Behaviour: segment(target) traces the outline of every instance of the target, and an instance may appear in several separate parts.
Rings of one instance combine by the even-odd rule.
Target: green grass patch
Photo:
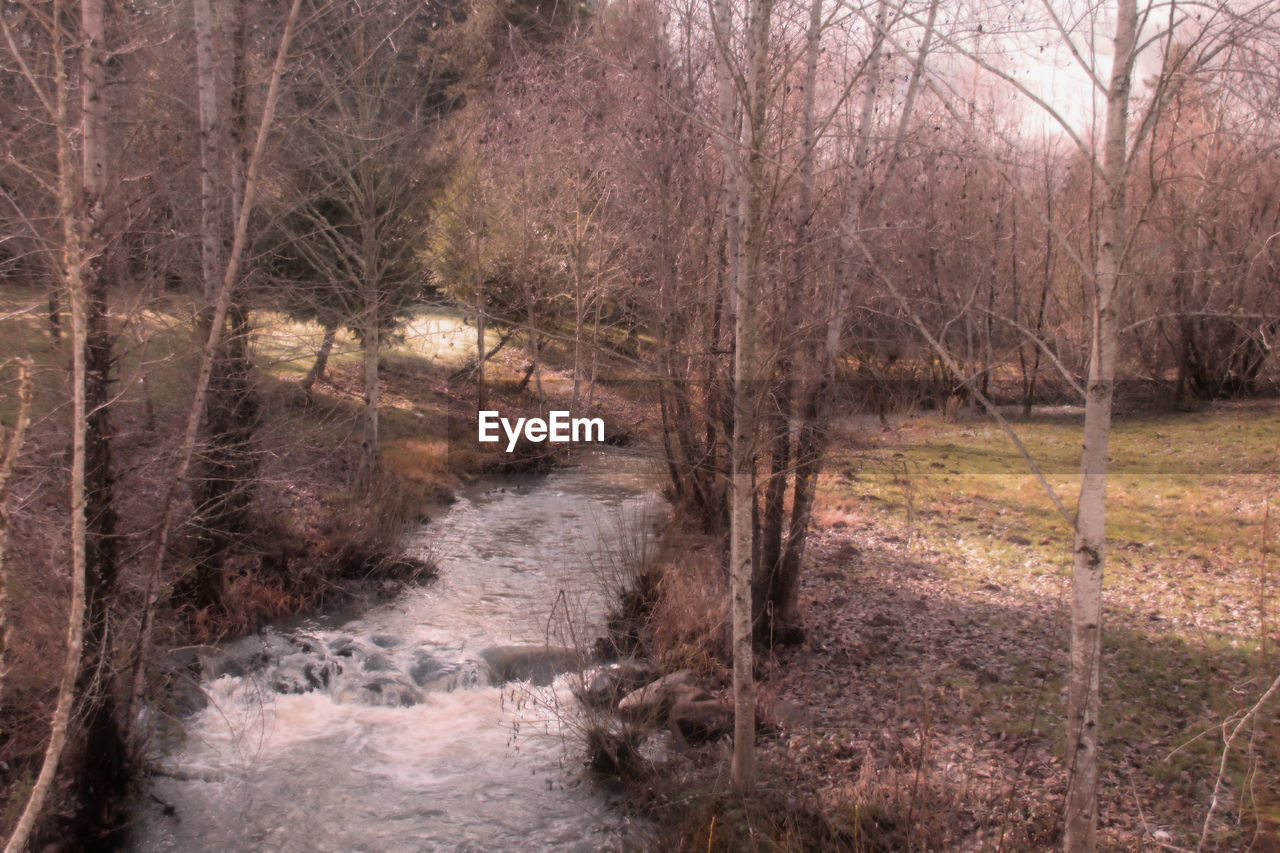
[[[1108,480],[1108,584],[1122,589],[1142,587],[1149,608],[1164,617],[1184,617],[1206,627],[1255,634],[1265,615],[1259,610],[1260,572],[1265,574],[1264,529],[1270,499],[1280,481],[1276,474],[1280,408],[1273,404],[1218,407],[1209,412],[1117,419],[1110,448],[1111,468]],[[876,507],[879,521],[898,525],[904,534],[932,542],[947,541],[960,553],[980,552],[982,561],[960,560],[953,565],[958,579],[1024,587],[1038,575],[1069,573],[1072,532],[1007,436],[994,424],[947,424],[918,419],[895,432],[873,437],[863,448],[834,461],[822,485],[827,511]],[[1066,507],[1073,511],[1079,487],[1080,418],[1045,417],[1015,424],[1018,434]]]

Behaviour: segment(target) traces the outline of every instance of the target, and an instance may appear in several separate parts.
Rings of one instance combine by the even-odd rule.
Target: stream
[[[510,478],[474,487],[413,538],[411,550],[431,557],[440,567],[440,578],[353,618],[338,616],[262,632],[226,645],[196,649],[207,705],[158,738],[152,762],[158,769],[141,804],[134,851],[389,851],[602,850],[636,846],[640,828],[632,826],[582,773],[582,746],[574,736],[579,714],[566,670],[602,631],[606,581],[648,540],[658,506],[649,465],[641,455],[608,449],[577,452],[574,465],[541,477]]]

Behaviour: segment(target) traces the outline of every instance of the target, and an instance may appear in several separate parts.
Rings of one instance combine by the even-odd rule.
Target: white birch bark
[[[730,564],[734,713],[734,744],[730,775],[734,789],[742,794],[753,792],[756,782],[754,741],[755,729],[752,608],[755,456],[760,387],[758,351],[760,264],[765,232],[763,139],[766,121],[768,58],[773,0],[756,0],[748,5],[745,78],[734,60],[730,9],[726,0],[712,0],[712,28],[717,46],[717,78],[719,86],[719,141],[725,166],[726,204],[730,275],[735,319],[734,346],[734,427],[732,439],[730,506]],[[738,130],[735,107],[742,106],[742,135]]]
[[[752,570],[752,490],[749,439],[745,429],[750,407],[745,405],[747,394],[744,366],[744,348],[755,345],[752,339],[743,340],[743,321],[749,309],[744,291],[745,258],[744,253],[742,155],[738,119],[739,93],[734,74],[731,10],[728,0],[712,0],[711,14],[715,40],[718,89],[718,141],[723,160],[728,274],[735,316],[734,395],[734,431],[732,439],[730,510],[730,566],[733,673],[734,729],[731,777],[734,788],[742,793],[754,789],[754,703],[751,588]]]
[[[1102,607],[1105,534],[1107,460],[1115,379],[1118,330],[1114,305],[1121,286],[1121,267],[1126,228],[1126,178],[1128,108],[1137,26],[1136,0],[1118,0],[1112,72],[1108,89],[1103,145],[1103,170],[1105,194],[1098,222],[1098,251],[1095,280],[1094,331],[1086,396],[1080,495],[1078,504],[1073,567],[1070,669],[1068,684],[1067,753],[1070,772],[1065,818],[1064,851],[1091,851],[1096,849]]]

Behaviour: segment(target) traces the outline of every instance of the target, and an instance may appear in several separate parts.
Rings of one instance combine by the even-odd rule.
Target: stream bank
[[[629,551],[650,534],[656,504],[645,457],[631,452],[576,451],[574,465],[541,477],[517,477],[464,489],[454,507],[414,536],[410,552],[440,565],[440,579],[357,616],[336,615],[256,635],[197,655],[209,704],[176,727],[157,727],[159,751],[133,849],[144,851],[208,848],[259,850],[567,849],[592,850],[625,844],[633,826],[583,777],[570,680],[555,675],[589,660],[589,639],[601,634],[613,577]]]

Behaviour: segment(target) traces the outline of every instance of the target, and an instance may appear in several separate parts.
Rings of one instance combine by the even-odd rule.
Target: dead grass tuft
[[[718,542],[692,540],[684,547],[673,549],[667,560],[658,567],[655,601],[649,619],[652,635],[652,654],[661,669],[671,671],[687,668],[704,675],[722,675],[730,659],[728,579],[725,575]]]

